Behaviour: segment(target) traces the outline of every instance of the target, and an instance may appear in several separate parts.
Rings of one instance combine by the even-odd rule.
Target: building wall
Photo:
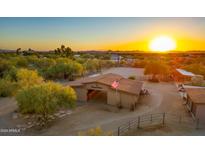
[[[73,88],[75,91],[77,96],[77,100],[80,101],[87,101],[87,88],[86,90],[84,86],[79,86],[81,87],[73,87]]]
[[[105,91],[107,94],[107,104],[115,106],[121,105],[123,108],[127,108],[129,109],[133,106],[135,106],[138,101],[138,95],[130,94],[125,92],[119,91],[116,92],[116,90],[112,89],[109,87],[105,85],[96,83],[90,83],[83,86],[77,87],[73,87],[76,92],[77,96],[77,100],[80,101],[87,101],[87,94],[88,90],[96,90]]]
[[[122,92],[121,95],[121,102],[123,107],[127,108],[131,108],[133,105],[133,107],[136,106],[137,102],[138,104],[138,96],[136,95],[126,93]]]
[[[196,118],[200,120],[198,121],[205,123],[205,104],[203,105],[201,105],[197,104],[196,111]]]
[[[110,89],[112,90],[109,90],[107,95],[108,99],[108,102],[107,103],[111,105],[117,106],[120,105],[124,108],[129,108],[129,110],[132,106],[133,103],[134,107],[138,102],[138,96],[136,95],[130,94],[125,92],[119,91],[115,92],[117,91]]]
[[[120,93],[118,92],[116,92],[116,90],[109,89],[107,93],[107,104],[116,106],[119,104],[120,98],[119,100]]]

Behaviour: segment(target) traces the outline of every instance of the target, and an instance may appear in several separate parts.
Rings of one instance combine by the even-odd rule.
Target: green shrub
[[[10,80],[11,81],[17,81],[17,71],[18,69],[14,66],[12,66],[9,70],[5,71],[5,72],[3,77],[6,79]]]
[[[12,66],[11,62],[7,60],[3,59],[0,58],[0,77],[2,77],[4,75],[5,71],[9,70]]]
[[[83,72],[83,67],[80,63],[70,60],[62,58],[61,58],[57,60],[57,64],[50,67],[46,70],[43,73],[46,78],[59,79],[66,79],[73,80],[74,76],[81,76]]]
[[[157,61],[149,61],[151,62],[147,63],[147,65],[146,65],[144,74],[147,75],[152,75],[152,79],[150,81],[154,82],[158,82],[159,80],[159,76],[163,76],[166,77],[170,76],[170,66],[163,62]]]
[[[205,66],[203,64],[199,63],[195,63],[193,64],[187,65],[182,68],[184,69],[191,72],[195,74],[203,75],[205,78]]]
[[[35,113],[41,115],[42,115],[42,119],[43,121],[47,121],[49,115],[55,113],[58,109],[70,107],[71,108],[75,107],[76,97],[75,91],[71,88],[67,86],[68,87],[64,87],[61,85],[53,82],[49,82],[47,83],[43,83],[39,85],[35,85],[31,87],[24,88],[17,93],[16,98],[19,108],[22,113]]]
[[[5,97],[12,96],[17,92],[18,88],[18,84],[15,82],[11,82],[10,80],[2,79],[0,81],[0,97]]]
[[[39,84],[43,82],[43,78],[40,76],[39,76],[37,71],[25,69],[19,69],[17,72],[17,80],[20,86],[23,87],[29,87],[34,85]]]
[[[96,72],[101,70],[101,65],[100,60],[96,59],[89,59],[83,64],[87,72]]]
[[[16,60],[16,66],[19,67],[26,67],[24,68],[28,67],[28,63],[29,65],[27,58],[25,57],[17,57]]]

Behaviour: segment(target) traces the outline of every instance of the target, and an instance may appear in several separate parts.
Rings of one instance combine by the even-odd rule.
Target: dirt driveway
[[[20,123],[22,123],[22,121],[21,119],[17,119],[14,117],[15,113],[16,109],[17,111],[17,106],[16,102],[14,98],[0,98],[0,135],[22,135],[23,132],[19,132],[18,130],[19,129],[15,127]],[[6,132],[9,130],[11,132]]]

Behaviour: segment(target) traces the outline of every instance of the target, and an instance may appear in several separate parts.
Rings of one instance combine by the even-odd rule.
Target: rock
[[[17,115],[16,113],[12,115],[12,119],[17,119],[18,117],[18,113]]]
[[[30,117],[31,116],[28,115],[24,116],[24,119],[29,119]]]
[[[71,111],[67,111],[66,114],[67,115],[71,114],[73,112]]]
[[[48,122],[52,122],[52,119],[48,119]]]
[[[67,115],[65,114],[61,114],[57,116],[59,117],[57,118],[61,118]]]
[[[52,120],[54,120],[56,118],[52,115],[51,114],[48,118]]]
[[[59,113],[55,113],[55,114],[53,115],[57,117],[61,115]]]
[[[57,113],[64,114],[65,114],[65,111],[62,110]]]
[[[33,123],[29,121],[29,122],[26,123],[29,125],[31,125]]]

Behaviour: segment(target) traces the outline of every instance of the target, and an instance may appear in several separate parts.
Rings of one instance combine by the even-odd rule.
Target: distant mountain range
[[[134,50],[126,50],[128,51],[124,50],[83,50],[79,51],[75,51],[73,52],[82,53],[87,53],[91,54],[98,53],[155,53],[153,52],[148,51]],[[187,51],[172,51],[169,53],[186,53],[184,52],[193,53],[205,53],[205,50],[191,50]],[[9,53],[16,52],[16,50],[8,49],[0,49],[0,53]],[[33,50],[33,52],[55,52],[53,51],[47,51]]]
[[[16,52],[16,50],[12,50],[4,49],[0,49],[0,53],[5,52]]]
[[[6,49],[0,49],[0,53],[9,53],[16,52],[16,50]],[[38,51],[32,50],[35,52],[50,52],[48,51]],[[23,49],[22,51],[24,51]],[[25,49],[25,51],[26,51],[26,50]]]

